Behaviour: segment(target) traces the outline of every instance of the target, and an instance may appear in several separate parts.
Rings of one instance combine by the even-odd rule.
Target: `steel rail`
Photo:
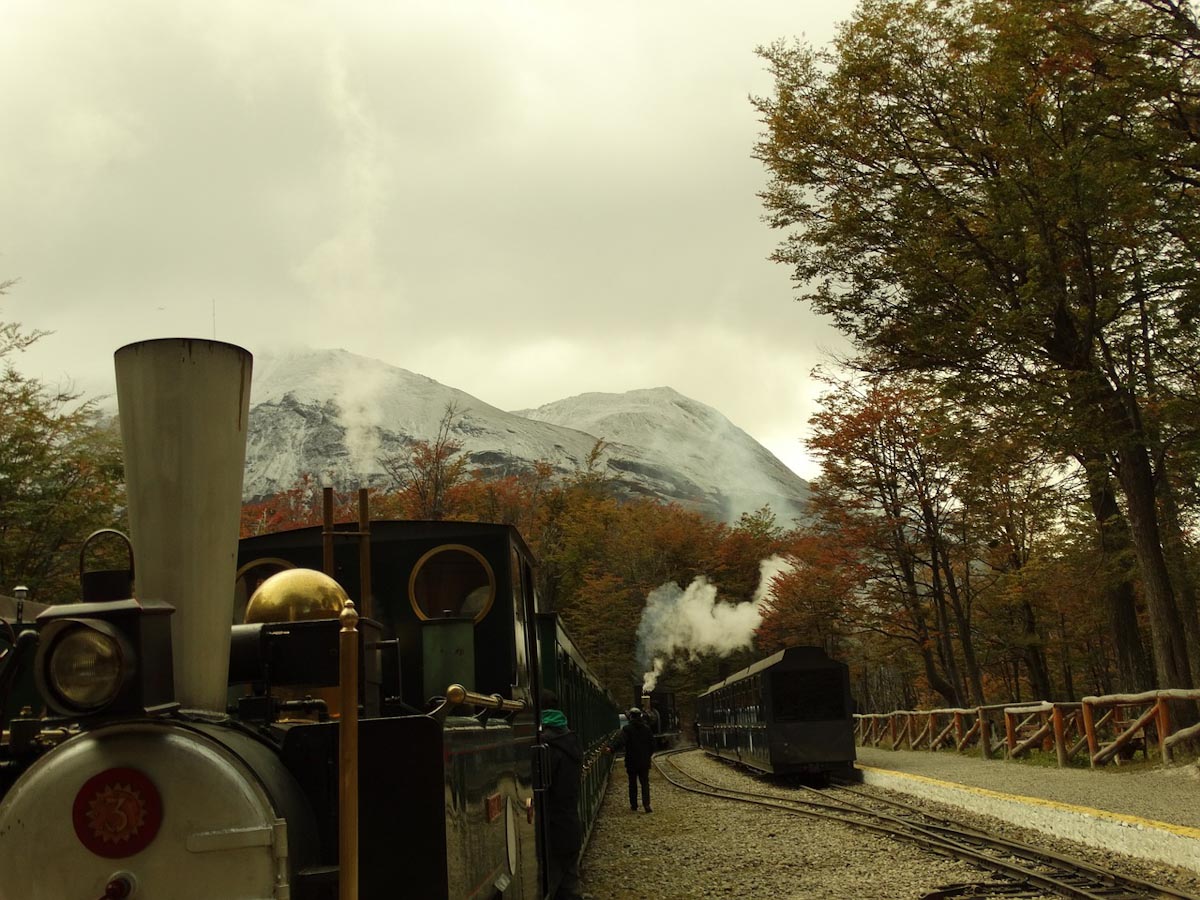
[[[897,816],[868,809],[846,800],[829,801],[824,793],[805,788],[822,799],[784,798],[721,787],[685,772],[670,760],[671,769],[700,787],[689,786],[672,777],[663,765],[670,758],[684,750],[656,754],[654,760],[660,774],[675,786],[695,793],[777,809],[794,814],[824,819],[910,841],[930,851],[959,858],[1015,880],[1065,896],[1093,900],[1136,900],[1154,896],[1179,900],[1200,900],[1195,895],[1129,877],[1076,860],[1016,842],[995,838],[961,824],[938,819],[938,824],[922,824]],[[1046,874],[992,855],[985,848],[1025,859],[1040,866],[1058,870],[1057,874]],[[880,802],[908,809],[927,819],[935,818],[902,803],[884,800]]]
[[[1056,866],[1093,879],[1110,888],[1141,890],[1150,889],[1165,897],[1174,898],[1190,898],[1194,896],[1151,882],[1131,878],[1071,857],[1025,843],[991,835],[965,824],[939,817],[908,803],[875,795],[841,783],[832,786],[837,790],[856,795],[873,804],[901,809],[926,821],[921,827],[946,835],[951,839],[977,843],[989,848],[1045,865],[1048,861]],[[846,806],[861,810],[867,814],[880,815],[877,811],[847,800],[841,800]],[[800,786],[806,791],[817,793],[812,787]],[[894,817],[901,821],[909,821],[900,817]]]
[[[1132,881],[1137,884],[1150,884],[1161,893],[1173,890],[1151,883],[1129,879],[1088,863],[1025,843],[989,835],[968,825],[939,817],[914,805],[890,798],[877,796],[844,783],[835,781],[831,785],[834,789],[861,797],[873,804],[901,809],[928,821],[927,827],[936,830],[947,829],[966,836],[985,839],[988,844],[1011,854],[1034,860],[1048,859],[1092,872],[1099,879],[1111,877]],[[1193,896],[1169,893],[1166,896]],[[840,801],[850,806],[858,806],[848,801]]]

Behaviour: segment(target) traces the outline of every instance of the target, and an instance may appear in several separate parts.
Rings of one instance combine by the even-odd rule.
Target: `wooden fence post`
[[[1161,758],[1165,764],[1170,761],[1168,747],[1166,740],[1170,730],[1170,707],[1168,698],[1160,695],[1156,699],[1157,714],[1156,723],[1158,731],[1158,739]]]
[[[1065,745],[1065,725],[1062,711],[1058,705],[1054,704],[1051,711],[1054,741],[1058,767],[1066,767],[1068,762],[1067,749]]]
[[[1089,762],[1092,767],[1095,767],[1095,758],[1098,752],[1098,743],[1091,704],[1085,698],[1081,708],[1089,755]]]
[[[983,707],[978,707],[977,712],[982,756],[986,759],[992,759],[992,748],[990,732],[990,724],[986,717],[985,711]]]

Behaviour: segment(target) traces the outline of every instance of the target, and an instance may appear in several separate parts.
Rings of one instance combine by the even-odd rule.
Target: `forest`
[[[542,606],[556,610],[618,698],[643,674],[637,629],[650,596],[665,586],[704,585],[714,623],[732,610],[753,610],[746,641],[725,646],[685,639],[665,645],[661,685],[685,695],[764,654],[793,644],[820,644],[851,666],[859,710],[872,712],[1200,686],[1200,30],[1188,5],[1174,0],[864,0],[830,46],[783,39],[758,51],[773,78],[773,91],[753,99],[763,130],[751,153],[764,165],[763,220],[780,238],[774,259],[793,273],[795,297],[780,297],[779,326],[786,329],[791,299],[829,318],[854,349],[812,373],[824,390],[805,442],[821,468],[805,518],[781,523],[768,508],[727,524],[651,500],[618,501],[609,490],[599,450],[574,473],[552,472],[548,465],[501,480],[470,471],[456,437],[450,408],[438,434],[381,463],[391,483],[370,493],[372,517],[492,520],[516,525],[539,556]],[[70,595],[81,536],[120,523],[120,444],[90,403],[20,375],[12,360],[39,335],[0,321],[0,409],[7,437],[0,445],[0,589],[27,582],[41,599]],[[319,522],[319,488],[309,480],[243,509],[242,534]]]

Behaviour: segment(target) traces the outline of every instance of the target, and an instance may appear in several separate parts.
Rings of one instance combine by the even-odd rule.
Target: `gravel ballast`
[[[927,891],[953,884],[987,882],[993,876],[964,863],[929,853],[909,843],[839,825],[755,806],[713,799],[674,788],[653,768],[651,774],[654,813],[629,812],[624,770],[618,762],[582,864],[582,889],[588,898],[678,898],[727,897],[817,900],[824,898],[916,898]],[[989,832],[1113,868],[1128,875],[1182,888],[1200,895],[1200,876],[1169,867],[1157,866],[1069,842],[1059,841],[959,809],[922,801],[914,804]],[[683,770],[720,786],[785,797],[795,791],[787,784],[756,776],[696,751],[674,757]],[[897,797],[912,804],[912,797]]]
[[[625,772],[618,762],[582,865],[583,892],[596,900],[615,898],[796,898],[861,900],[865,898],[912,898],[938,885],[986,880],[986,875],[964,864],[922,852],[914,846],[840,826],[750,805],[716,800],[674,788],[652,768],[651,782],[653,814],[629,811]],[[683,770],[722,785],[747,790],[761,790],[761,782],[694,751],[676,758]]]

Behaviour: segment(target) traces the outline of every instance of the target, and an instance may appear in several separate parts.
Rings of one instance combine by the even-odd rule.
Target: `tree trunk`
[[[975,652],[971,630],[970,617],[966,610],[958,589],[957,582],[947,554],[938,551],[934,557],[942,561],[946,590],[957,627],[959,642],[963,652],[966,681],[972,701],[976,705],[982,705],[986,702],[984,692],[981,672]],[[935,587],[938,582],[935,576]]]
[[[1159,688],[1190,688],[1192,684],[1182,620],[1178,611],[1160,540],[1155,500],[1154,482],[1146,447],[1124,439],[1118,449],[1118,477],[1127,501],[1127,510],[1134,549],[1137,556],[1149,613],[1156,674]]]
[[[1020,652],[1028,670],[1032,694],[1037,699],[1054,700],[1046,658],[1041,646],[1041,639],[1037,627],[1036,616],[1031,604],[1027,600],[1022,602],[1020,606],[1022,630],[1024,641]]]
[[[942,696],[951,707],[959,707],[963,705],[953,685],[944,678],[938,670],[935,660],[931,651],[931,640],[926,640],[921,643],[919,648],[923,663],[926,677],[931,689]]]
[[[1132,544],[1127,521],[1121,514],[1112,486],[1106,460],[1098,456],[1082,454],[1078,457],[1087,475],[1091,507],[1097,526],[1097,544],[1103,558],[1117,561],[1119,575],[1115,580],[1105,580],[1104,601],[1109,627],[1109,636],[1115,653],[1118,673],[1115,688],[1121,692],[1138,692],[1149,690],[1153,685],[1151,661],[1147,658],[1137,615],[1134,585],[1135,571],[1129,560],[1132,553]]]
[[[1054,329],[1045,346],[1053,359],[1060,364],[1069,377],[1068,388],[1073,403],[1082,411],[1082,419],[1096,426],[1094,436],[1116,459],[1116,475],[1126,499],[1126,513],[1150,619],[1155,671],[1159,688],[1190,688],[1191,680],[1182,626],[1163,555],[1155,501],[1155,487],[1148,449],[1136,400],[1129,391],[1121,388],[1119,379],[1096,365],[1093,355],[1097,350],[1091,338],[1084,338],[1065,300],[1055,308]]]
[[[1066,639],[1067,630],[1066,626],[1065,615],[1060,612],[1060,618],[1061,654],[1060,667],[1063,680],[1065,699],[1072,702],[1076,701],[1077,697],[1073,679],[1073,668],[1071,662],[1070,654]]]
[[[1186,638],[1186,647],[1193,684],[1200,684],[1200,618],[1197,611],[1197,595],[1195,583],[1191,576],[1186,555],[1187,549],[1181,525],[1174,491],[1161,464],[1156,479],[1158,507],[1161,515],[1160,523],[1164,556]]]
[[[953,686],[957,705],[965,705],[966,693],[955,654],[950,619],[944,594],[940,589],[940,585],[936,585],[932,593],[932,599],[937,629],[937,639],[938,655],[947,679]]]
[[[902,580],[901,590],[917,640],[927,680],[931,689],[943,696],[951,706],[962,706],[962,696],[956,684],[942,675],[938,670],[932,649],[935,645],[934,638],[930,634],[923,610],[915,576],[913,556],[898,534],[893,531],[893,540],[897,540],[896,549]]]

